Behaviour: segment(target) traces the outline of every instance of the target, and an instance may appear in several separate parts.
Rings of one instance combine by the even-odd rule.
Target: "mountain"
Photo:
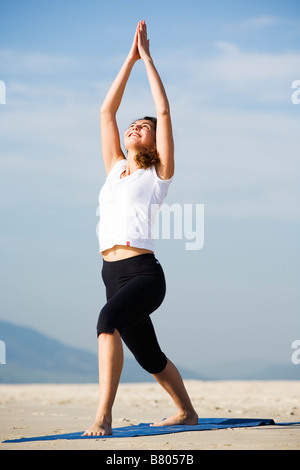
[[[0,383],[93,383],[98,381],[98,360],[96,354],[66,345],[31,328],[17,325],[0,320],[0,339],[6,351],[6,364],[0,354]],[[126,357],[120,382],[137,382],[156,381],[153,377],[141,368],[134,359]],[[184,379],[201,379],[200,375],[183,368],[179,368]]]
[[[264,360],[252,359],[248,359],[233,361],[228,361],[225,363],[221,362],[218,364],[207,366],[202,366],[201,369],[207,380],[300,380],[300,364],[293,364],[291,359],[287,357],[287,362],[282,364],[278,363],[270,363]]]

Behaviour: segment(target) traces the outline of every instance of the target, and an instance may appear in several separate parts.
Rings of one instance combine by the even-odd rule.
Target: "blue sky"
[[[33,327],[70,344],[96,351],[95,324],[104,298],[96,234],[98,194],[105,177],[100,148],[99,109],[106,92],[129,50],[138,19],[146,19],[153,58],[165,84],[171,105],[176,151],[176,176],[168,195],[168,204],[205,204],[205,242],[202,250],[186,251],[184,240],[157,240],[156,253],[166,272],[168,291],[164,304],[153,317],[163,349],[176,363],[202,371],[226,361],[254,359],[290,364],[292,342],[300,336],[299,303],[299,120],[300,106],[291,103],[292,81],[300,79],[300,5],[298,1],[157,1],[132,3],[120,1],[41,1],[0,0],[0,79],[6,83],[6,105],[0,105],[1,199],[1,318]],[[143,64],[138,62],[132,72],[118,116],[121,135],[132,120],[141,115],[155,113]]]

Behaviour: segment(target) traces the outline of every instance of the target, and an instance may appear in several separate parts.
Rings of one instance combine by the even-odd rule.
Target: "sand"
[[[43,384],[15,385],[1,384],[0,389],[0,450],[132,450],[300,450],[300,425],[286,426],[264,426],[253,428],[246,428],[202,431],[163,435],[116,439],[62,440],[20,443],[2,443],[7,439],[83,431],[90,426],[93,420],[97,404],[98,392],[98,384]],[[272,418],[276,422],[300,422],[300,381],[185,381],[194,405],[200,417],[237,418]],[[122,384],[119,388],[115,403],[113,417],[113,427],[157,421],[172,414],[176,411],[172,402],[166,393],[155,383]]]

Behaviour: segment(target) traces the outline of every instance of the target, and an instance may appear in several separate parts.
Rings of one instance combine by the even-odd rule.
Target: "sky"
[[[96,233],[98,194],[106,178],[101,153],[99,110],[104,97],[130,49],[137,22],[143,18],[147,23],[151,54],[165,86],[170,101],[175,143],[175,176],[165,203],[192,207],[195,227],[197,204],[204,208],[204,243],[200,250],[187,250],[185,238],[157,239],[155,252],[163,267],[167,282],[167,294],[163,304],[152,316],[162,348],[174,363],[201,373],[234,361],[291,364],[292,342],[300,338],[299,292],[300,140],[299,126],[300,106],[295,81],[300,79],[300,4],[298,0],[211,1],[203,0],[134,2],[79,0],[0,0],[0,79],[6,86],[5,104],[0,104],[1,319],[32,327],[70,345],[97,352],[96,325],[99,312],[105,301]],[[155,110],[143,64],[140,60],[133,69],[117,116],[121,137],[131,121],[142,115],[154,115]]]

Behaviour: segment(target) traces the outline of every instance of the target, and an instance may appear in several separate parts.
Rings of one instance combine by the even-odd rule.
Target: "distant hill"
[[[20,326],[4,321],[0,320],[0,339],[5,343],[6,351],[6,364],[0,364],[0,383],[93,383],[98,381],[98,362],[97,355],[84,350],[68,346],[37,331],[31,328]],[[124,366],[121,378],[121,382],[138,382],[155,381],[155,379],[138,365],[135,360],[125,357]],[[202,379],[197,374],[183,368],[179,368],[184,379]]]
[[[202,367],[201,369],[207,380],[300,380],[300,364],[297,365],[293,364],[291,360],[286,362],[285,364],[275,363],[271,363],[256,359],[249,360],[245,360],[229,361],[225,363],[219,362],[221,363],[208,367]]]

